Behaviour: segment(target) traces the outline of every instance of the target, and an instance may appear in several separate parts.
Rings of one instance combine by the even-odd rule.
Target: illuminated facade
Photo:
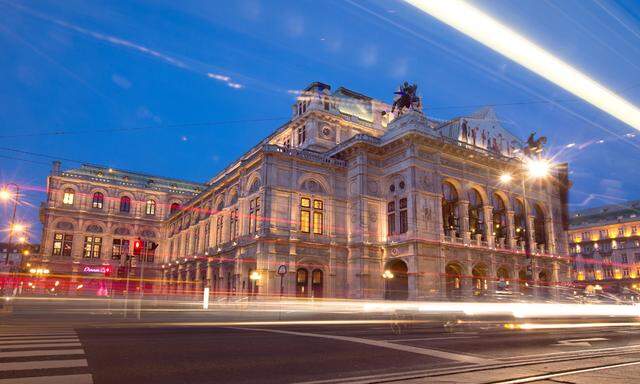
[[[333,91],[325,84],[313,83],[300,94],[292,108],[292,119],[210,180],[204,190],[164,221],[159,251],[163,261],[163,293],[198,294],[206,286],[217,294],[326,297],[417,299],[491,295],[495,293],[555,295],[557,285],[571,281],[566,232],[566,165],[552,169],[548,180],[523,180],[524,164],[520,159],[521,141],[502,128],[491,109],[445,122],[429,119],[420,110],[410,110],[397,117],[389,105],[344,88]],[[514,176],[509,183],[503,176],[507,172]]]
[[[204,185],[91,165],[83,165],[78,168],[62,171],[59,161],[54,163],[51,173],[47,180],[47,201],[40,207],[40,217],[43,227],[40,253],[32,255],[29,261],[33,267],[48,270],[51,276],[58,276],[63,284],[56,287],[61,291],[107,295],[109,291],[123,288],[118,280],[109,278],[124,278],[127,272],[136,277],[140,276],[142,264],[138,262],[127,263],[132,252],[133,239],[143,238],[150,247],[154,243],[160,243],[163,235],[163,222],[171,214],[171,209],[176,210],[186,201],[204,189]],[[158,256],[159,249],[147,250],[144,255],[146,270],[144,276],[150,280],[159,278],[161,261]],[[48,286],[41,282],[40,290],[53,288],[54,279],[49,279]]]
[[[640,284],[640,202],[634,201],[627,203],[603,206],[579,211],[571,214],[569,235],[570,249],[573,261],[574,278],[579,285],[590,288],[598,286],[606,290],[627,295],[638,295]]]

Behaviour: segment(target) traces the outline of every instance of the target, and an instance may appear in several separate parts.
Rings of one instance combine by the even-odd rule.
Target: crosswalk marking
[[[80,374],[78,375],[62,375],[50,376],[28,377],[4,379],[0,379],[0,384],[93,384],[92,374]]]
[[[6,345],[18,343],[18,342],[23,345],[29,344],[46,343],[62,343],[75,342],[79,342],[79,338],[67,338],[63,339],[34,339],[22,340],[18,339],[12,340],[0,340],[0,348],[2,348]]]
[[[68,349],[66,350],[34,350],[26,351],[4,352],[0,352],[0,358],[17,357],[45,356],[66,355],[84,355],[84,349]]]
[[[63,368],[68,368],[87,367],[88,365],[86,359],[76,359],[72,360],[48,360],[38,361],[16,362],[0,363],[0,371],[7,371],[30,370],[44,369]]]
[[[16,344],[0,345],[0,350],[5,348],[18,349],[42,348],[59,347],[80,347],[82,343],[76,342],[70,343],[54,343],[32,344]]]
[[[0,384],[93,384],[93,377],[88,371],[88,364],[82,344],[76,332],[58,329],[47,332],[40,329],[32,331],[16,328],[17,332],[11,333],[4,327],[0,332]]]

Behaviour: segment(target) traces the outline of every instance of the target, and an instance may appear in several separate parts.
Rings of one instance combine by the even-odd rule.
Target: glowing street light
[[[254,271],[249,275],[250,280],[255,281],[257,281],[261,279],[262,277],[260,273],[256,271]]]
[[[385,270],[382,275],[383,278],[386,279],[390,279],[394,278],[394,274],[389,270]]]
[[[529,159],[525,161],[525,166],[527,170],[529,176],[535,178],[543,178],[548,176],[550,172],[551,166],[550,162],[545,159]]]
[[[0,190],[0,200],[7,201],[11,199],[12,197],[12,195],[10,191],[4,188]]]
[[[502,174],[501,174],[499,178],[500,183],[505,184],[507,184],[511,182],[513,178],[513,177],[510,173],[506,172]]]
[[[11,226],[10,225],[10,230],[15,233],[23,232],[25,230],[26,226],[24,224],[18,223],[16,223]],[[23,238],[22,236],[21,238]]]

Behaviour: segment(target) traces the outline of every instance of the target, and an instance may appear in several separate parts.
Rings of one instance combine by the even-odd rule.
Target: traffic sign
[[[281,276],[285,275],[287,272],[287,266],[283,264],[284,265],[280,265],[277,270],[277,274]]]

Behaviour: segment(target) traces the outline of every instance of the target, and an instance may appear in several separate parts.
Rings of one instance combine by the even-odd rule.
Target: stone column
[[[473,296],[473,292],[472,261],[469,259],[467,259],[465,263],[462,265],[461,288],[462,292],[462,296],[464,299],[468,299]]]
[[[551,278],[552,290],[552,296],[553,300],[558,298],[559,290],[559,283],[560,281],[559,276],[559,271],[560,267],[558,261],[553,261],[552,264],[552,274]]]
[[[514,218],[515,212],[511,210],[510,210],[506,212],[507,227],[505,245],[511,248],[511,249],[515,248],[515,220]]]
[[[212,262],[207,262],[206,279],[206,286],[210,288],[210,290],[213,290],[213,267]]]
[[[485,224],[485,237],[487,242],[490,247],[495,247],[495,237],[493,234],[494,227],[493,226],[493,207],[486,205],[482,207],[483,211]]]
[[[469,224],[469,219],[468,212],[469,202],[465,200],[461,200],[458,204],[458,213],[459,221],[460,225],[461,237],[465,239],[465,243],[468,243],[470,241]]]
[[[194,293],[197,298],[198,296],[202,290],[202,284],[201,267],[201,263],[196,261],[195,266],[196,270],[195,271],[195,283],[194,288],[195,286],[195,291]]]
[[[176,294],[180,294],[183,293],[182,274],[182,269],[183,269],[181,265],[180,264],[177,268],[177,275],[176,290]]]

